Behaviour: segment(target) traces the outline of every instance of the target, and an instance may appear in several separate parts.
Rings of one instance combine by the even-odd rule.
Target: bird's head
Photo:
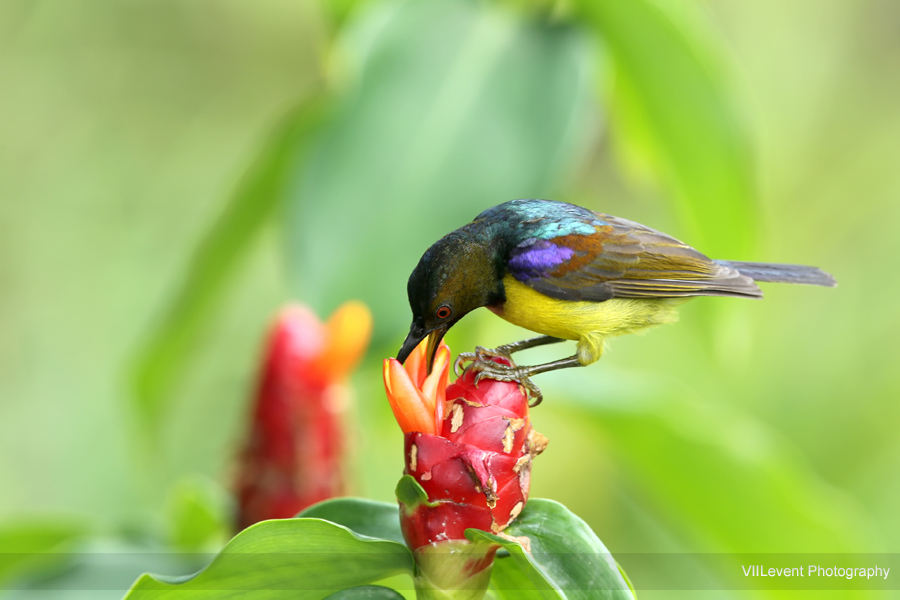
[[[496,246],[471,224],[447,235],[427,250],[410,276],[407,287],[409,301],[413,316],[410,331],[396,358],[402,363],[423,339],[428,338],[427,357],[428,373],[432,370],[433,361],[441,340],[449,329],[464,316],[476,308],[504,302],[504,290],[502,280],[502,267]]]

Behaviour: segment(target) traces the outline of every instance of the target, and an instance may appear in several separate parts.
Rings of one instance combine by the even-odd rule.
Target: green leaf
[[[386,4],[373,12],[347,40],[347,54],[361,56],[358,83],[342,104],[292,197],[288,244],[293,278],[292,290],[323,313],[347,297],[360,298],[373,309],[378,344],[408,326],[406,280],[425,248],[449,231],[464,224],[486,208],[516,197],[547,197],[554,193],[592,130],[592,83],[594,75],[587,37],[576,25],[530,21],[491,3],[418,0]]]
[[[668,189],[676,200],[693,244],[715,257],[749,259],[757,223],[750,143],[725,80],[725,70],[719,59],[724,53],[702,21],[695,6],[670,0],[580,0],[580,15],[602,38],[612,57],[615,71],[613,115],[618,137]]]
[[[330,29],[334,32],[339,30],[349,21],[365,8],[370,0],[323,0],[320,5]]]
[[[633,598],[636,598],[637,596],[634,586],[629,577],[622,566],[616,561],[617,568],[620,574],[627,585],[631,593]]]
[[[702,401],[683,389],[683,385],[642,371],[630,376],[619,372],[611,386],[586,372],[559,377],[558,400],[574,402],[573,420],[585,424],[616,460],[627,500],[659,528],[678,540],[678,546],[663,546],[664,551],[678,551],[683,558],[693,551],[697,563],[693,581],[707,577],[710,585],[731,581],[743,554],[775,552],[863,552],[872,545],[864,540],[870,529],[864,515],[837,489],[817,475],[793,443],[767,424],[729,405],[726,396]],[[623,555],[621,559],[638,585],[684,585],[692,579],[685,568],[666,573],[657,565]]]
[[[15,579],[2,596],[4,600],[20,600],[89,598],[93,600],[120,600],[140,575],[148,570],[173,575],[186,575],[197,571],[209,562],[209,554],[172,552],[156,544],[118,539],[93,538],[59,548],[48,555],[49,561],[30,568]]]
[[[627,582],[623,579],[618,566],[608,550],[585,522],[559,503],[543,499],[531,499],[521,514],[504,532],[505,538],[470,528],[466,533],[470,539],[487,539],[503,545],[512,557],[498,559],[495,563],[496,579],[492,579],[492,587],[500,597],[509,597],[585,599],[612,598],[632,599],[633,595]],[[530,550],[525,552],[519,543],[511,541],[510,537],[528,537]],[[510,562],[521,571],[515,575]]]
[[[394,541],[406,545],[400,528],[398,504],[394,503],[387,503],[359,498],[337,498],[324,501],[307,508],[296,516],[304,518],[317,518],[329,521],[343,526],[358,534],[370,537]]]
[[[404,475],[398,482],[395,492],[400,503],[411,509],[423,504],[430,507],[436,507],[440,503],[429,501],[427,494],[415,478],[409,475]]]
[[[219,548],[230,536],[231,521],[227,493],[211,481],[195,477],[181,480],[170,491],[167,505],[170,544],[177,549],[190,552],[198,552],[213,546]]]
[[[561,389],[560,398],[574,401],[583,411],[577,418],[594,421],[626,467],[631,478],[642,484],[646,498],[660,506],[663,514],[677,515],[678,521],[691,523],[713,545],[705,551],[766,552],[778,547],[782,552],[801,552],[813,547],[823,552],[850,552],[863,550],[847,532],[861,531],[860,518],[840,495],[811,470],[793,444],[764,423],[738,411],[720,398],[714,402],[695,399],[674,385],[655,379],[650,373],[638,376],[634,392],[609,390],[609,394],[588,374],[570,374]]]
[[[215,309],[224,289],[241,258],[264,225],[281,204],[286,181],[329,113],[332,100],[323,94],[308,98],[282,121],[244,176],[223,212],[202,239],[185,272],[182,284],[164,311],[162,322],[155,326],[152,335],[140,352],[134,368],[133,382],[137,409],[151,427],[157,423],[163,409],[166,396],[189,361],[194,342]]]
[[[71,519],[45,519],[28,522],[7,523],[0,525],[0,582],[27,573],[49,569],[62,561],[62,557],[52,552],[63,544],[85,536],[91,529],[85,524]]]
[[[531,542],[531,553],[535,560],[570,598],[632,598],[629,586],[622,577],[618,566],[605,546],[586,523],[560,503],[545,499],[534,499],[529,501],[519,518],[510,525],[505,532],[508,536],[529,538]]]
[[[654,413],[635,413],[604,417],[603,426],[615,442],[616,448],[637,477],[648,484],[652,481],[651,497],[692,522],[708,538],[731,550],[764,552],[776,547],[789,551],[802,551],[809,548],[834,551],[862,550],[841,532],[854,531],[855,520],[842,499],[805,465],[798,452],[761,422],[733,414],[728,410],[677,401]],[[743,516],[735,520],[736,511]]]
[[[368,586],[359,586],[339,591],[327,596],[326,600],[403,600],[404,596],[389,588],[381,586],[370,585]]]
[[[254,599],[283,598],[289,590],[290,597],[297,600],[319,600],[336,591],[377,581],[393,575],[413,572],[413,557],[406,547],[395,542],[360,536],[345,527],[319,519],[302,518],[261,522],[248,528],[232,539],[207,568],[188,578],[169,578],[146,574],[139,579],[125,598],[131,600],[142,598],[181,598],[185,592],[192,592],[191,598],[200,599],[206,598],[215,599],[244,597],[252,590]]]
[[[474,539],[489,540],[502,544],[509,556],[501,556],[499,551],[492,568],[490,590],[493,595],[500,600],[564,600],[568,597],[549,576],[519,544],[484,531],[468,530],[467,535]]]

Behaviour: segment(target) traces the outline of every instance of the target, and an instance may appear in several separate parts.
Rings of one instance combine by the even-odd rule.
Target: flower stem
[[[490,580],[494,555],[499,546],[490,543],[478,542],[473,543],[465,540],[449,540],[441,543],[421,547],[415,551],[417,571],[414,581],[418,600],[481,600],[485,596]]]

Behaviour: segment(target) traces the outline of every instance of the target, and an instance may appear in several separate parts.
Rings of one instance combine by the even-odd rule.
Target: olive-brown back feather
[[[550,240],[555,244],[565,246],[574,251],[574,256],[546,276],[525,281],[532,288],[551,297],[565,300],[598,302],[616,298],[652,298],[706,296],[731,296],[761,298],[762,292],[752,279],[731,266],[714,261],[689,246],[670,236],[636,223],[608,215],[596,213],[606,223],[589,236],[569,235]]]

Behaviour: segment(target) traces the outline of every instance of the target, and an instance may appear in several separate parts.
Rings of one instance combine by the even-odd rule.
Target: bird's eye
[[[448,306],[444,305],[437,309],[436,314],[437,319],[446,319],[452,314],[452,310]]]

